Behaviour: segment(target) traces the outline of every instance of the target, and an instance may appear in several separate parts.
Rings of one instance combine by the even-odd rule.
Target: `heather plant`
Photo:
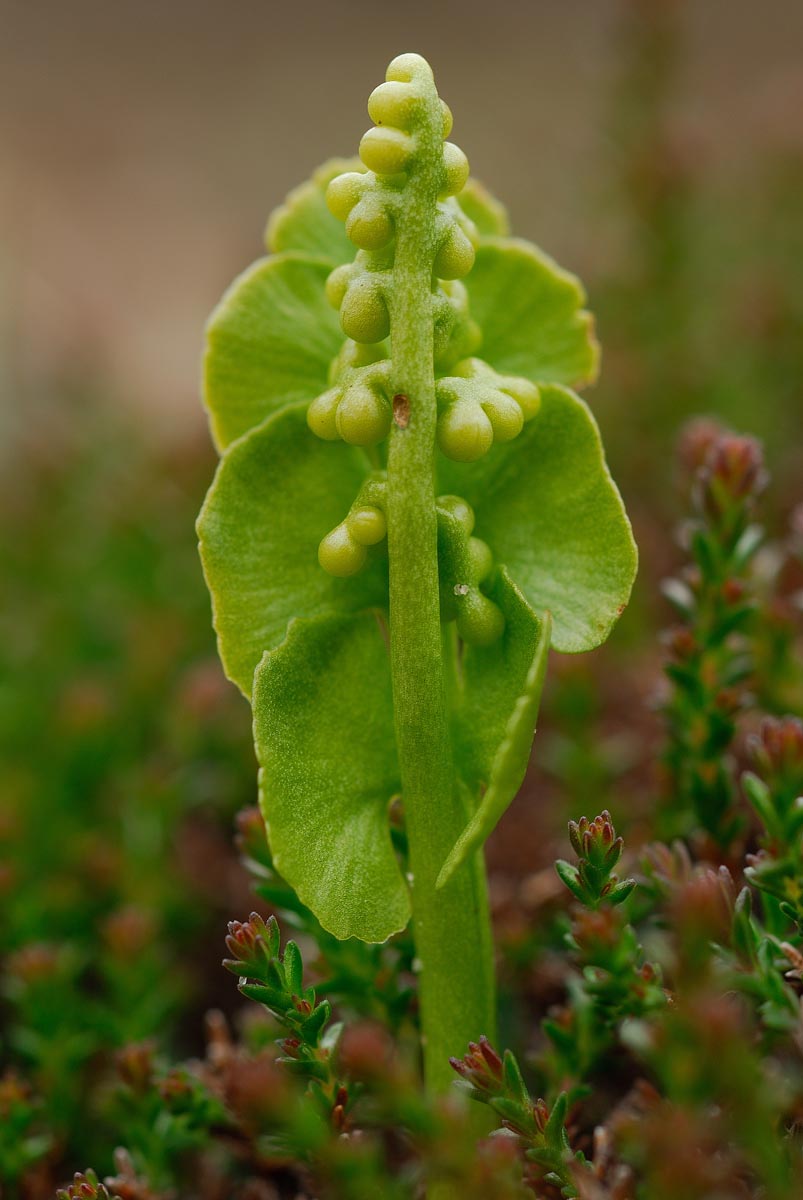
[[[628,599],[637,560],[632,536],[589,410],[569,387],[594,379],[598,353],[580,284],[527,243],[509,237],[501,207],[470,179],[466,156],[448,137],[453,122],[423,58],[406,54],[394,59],[367,106],[374,123],[360,142],[360,163],[328,163],[271,218],[266,237],[271,254],[239,277],[209,322],[204,394],[222,461],[199,521],[201,551],[225,670],[252,702],[262,809],[275,868],[329,933],[381,943],[413,922],[425,1071],[431,1088],[446,1086],[449,1053],[495,1027],[493,965],[481,847],[521,783],[529,755],[550,646],[567,653],[588,650],[603,641]],[[401,796],[406,854],[399,856],[391,839],[388,809]]]
[[[761,848],[752,856],[746,873],[751,883],[764,894],[764,907],[777,930],[779,917],[795,923],[798,933],[803,932],[803,894],[800,889],[803,876],[803,802],[803,721],[793,716],[782,718],[764,718],[758,733],[751,738],[750,751],[753,769],[742,776],[742,787],[762,826]]]
[[[672,688],[663,707],[669,734],[666,754],[667,778],[667,809],[664,820],[667,833],[690,833],[696,826],[725,850],[744,826],[732,753],[738,719],[752,701],[749,684],[754,673],[753,632],[757,608],[753,564],[764,539],[763,528],[754,521],[757,501],[767,483],[760,445],[753,439],[729,433],[712,422],[700,421],[686,429],[680,458],[691,482],[692,518],[683,526],[682,539],[690,559],[680,575],[664,584],[664,591],[681,620],[666,636],[669,658],[666,671]]]
[[[452,1066],[460,1077],[459,1084],[471,1098],[488,1105],[501,1120],[502,1127],[515,1136],[527,1163],[532,1165],[528,1181],[535,1186],[552,1185],[565,1197],[576,1197],[572,1168],[575,1163],[583,1163],[583,1156],[573,1153],[565,1127],[568,1105],[566,1092],[560,1095],[550,1111],[543,1099],[532,1100],[515,1057],[508,1049],[501,1059],[485,1037],[470,1045],[468,1052],[460,1059],[452,1058]]]
[[[544,1019],[542,1027],[550,1045],[543,1062],[544,1073],[572,1097],[584,1094],[590,1078],[621,1049],[620,1028],[624,1020],[639,1018],[664,1006],[666,997],[659,965],[646,959],[634,924],[627,918],[626,903],[636,887],[635,878],[620,880],[615,870],[624,849],[623,839],[616,834],[609,812],[605,811],[594,819],[569,822],[569,838],[578,860],[577,866],[559,859],[554,866],[575,901],[563,939],[573,968],[567,978],[567,1003]]]

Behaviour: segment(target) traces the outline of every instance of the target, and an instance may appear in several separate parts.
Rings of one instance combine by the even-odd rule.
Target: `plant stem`
[[[440,178],[442,115],[433,85],[428,119],[419,133],[419,158],[406,186],[405,205],[397,226],[391,317],[392,357],[397,410],[389,446],[387,508],[390,572],[390,647],[395,720],[412,878],[413,927],[419,971],[421,1025],[426,1085],[432,1093],[447,1090],[453,1077],[448,1060],[484,1033],[493,1039],[495,1020],[493,953],[484,866],[481,852],[439,893],[435,886],[439,870],[469,817],[453,768],[441,641],[435,496],[435,443],[436,421],[432,304],[432,267],[435,251],[434,221]]]

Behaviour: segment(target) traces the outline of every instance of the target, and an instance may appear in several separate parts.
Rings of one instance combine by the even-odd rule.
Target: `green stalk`
[[[435,397],[432,298],[436,206],[441,180],[442,115],[434,85],[418,138],[417,160],[405,190],[405,203],[398,217],[391,308],[391,336],[395,399],[388,462],[387,514],[390,570],[390,650],[396,733],[409,844],[414,934],[419,970],[420,1009],[426,1085],[431,1092],[446,1091],[454,1077],[447,1059],[462,1054],[468,1041],[482,1034],[494,1038],[495,1016],[493,949],[482,851],[443,890],[435,891],[441,865],[467,822],[468,814],[457,783],[452,758],[441,639],[435,495],[436,401]]]

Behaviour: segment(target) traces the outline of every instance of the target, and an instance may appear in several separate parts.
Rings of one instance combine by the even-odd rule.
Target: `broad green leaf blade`
[[[400,787],[394,737],[389,663],[385,644],[374,616],[364,614],[293,621],[282,644],[264,657],[255,674],[253,703],[255,744],[260,765],[260,803],[276,868],[327,930],[342,939],[353,936],[369,942],[381,942],[405,927],[410,915],[410,898],[391,844],[387,806]]]
[[[593,316],[583,309],[586,297],[581,283],[533,245],[521,239],[497,238],[483,241],[477,251],[474,267],[465,280],[469,293],[471,314],[482,330],[483,338],[478,354],[499,372],[522,376],[539,383],[557,383],[577,387],[594,380],[598,371],[599,348],[594,335]]]
[[[507,236],[510,231],[508,215],[502,203],[494,196],[475,178],[471,177],[456,198],[461,209],[474,223],[481,237]]]
[[[342,173],[355,171],[364,172],[366,168],[359,158],[337,158],[326,162],[316,169],[311,178],[290,192],[283,205],[273,212],[269,219],[265,235],[268,250],[274,253],[294,251],[324,258],[334,266],[354,259],[356,248],[346,236],[344,223],[329,213],[325,198],[327,186],[334,177]]]
[[[299,255],[283,255],[258,261],[235,280],[209,319],[204,364],[204,402],[210,414],[213,437],[220,450],[282,408],[301,401],[309,402],[328,388],[328,367],[345,340],[337,315],[325,299],[324,285],[331,268],[328,262]]]
[[[495,573],[489,585],[483,585],[483,589],[502,611],[505,619],[505,630],[501,640],[486,646],[463,646],[461,665],[461,687],[458,700],[454,732],[456,754],[461,774],[475,795],[501,768],[500,754],[508,736],[508,728],[522,696],[531,692],[533,663],[548,653],[551,620],[537,617],[504,568]],[[517,747],[520,769],[516,788],[520,785],[528,762],[534,727],[533,723],[526,746]]]
[[[505,615],[506,627],[501,643],[486,647],[465,646],[462,666],[463,694],[456,721],[455,742],[461,773],[475,792],[481,783],[488,784],[478,808],[443,865],[437,884],[442,888],[469,855],[484,843],[517,793],[527,769],[545,678],[550,644],[551,620],[549,613],[540,621],[503,570],[487,592]]]
[[[220,655],[227,674],[248,697],[254,671],[264,652],[275,647],[283,638],[289,621],[295,617],[347,612],[385,603],[387,574],[378,550],[362,573],[350,579],[337,579],[327,574],[318,563],[317,550],[320,539],[345,517],[369,468],[363,452],[340,443],[325,443],[308,430],[303,405],[280,412],[229,448],[222,460],[199,517],[198,530],[203,568],[212,599]]]
[[[622,501],[605,461],[598,428],[586,404],[566,388],[551,385],[542,389],[542,408],[513,441],[495,446],[477,463],[461,464],[439,459],[439,491],[462,495],[476,511],[476,535],[488,543],[498,563],[505,565],[530,606],[537,612],[551,612],[553,622],[552,645],[562,652],[581,652],[601,645],[628,602],[637,567],[637,551]]]

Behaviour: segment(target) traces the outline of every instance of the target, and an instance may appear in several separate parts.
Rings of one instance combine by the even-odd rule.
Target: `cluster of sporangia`
[[[358,248],[354,262],[336,267],[327,280],[327,297],[338,312],[347,341],[330,369],[331,388],[314,400],[308,411],[308,426],[317,436],[365,447],[377,445],[388,436],[394,416],[388,343],[397,223],[404,219],[404,190],[415,171],[433,169],[426,137],[428,101],[435,93],[431,70],[424,60],[410,53],[392,60],[385,80],[369,97],[368,111],[376,127],[369,129],[360,143],[360,156],[367,170],[346,172],[331,180],[326,200],[332,214],[345,222],[347,236]],[[432,261],[432,309],[438,414],[437,439],[443,454],[459,462],[471,462],[483,456],[494,442],[511,441],[540,407],[539,387],[527,379],[499,374],[475,354],[482,334],[469,314],[467,292],[459,280],[472,269],[478,234],[454,198],[466,184],[470,166],[458,146],[443,140],[437,167],[441,178]],[[491,642],[500,635],[504,622],[497,608],[477,588],[493,566],[489,547],[471,536],[474,517],[468,505],[457,497],[438,498],[440,535],[451,543],[461,567],[450,594],[465,601],[443,616],[457,617],[459,631],[466,641]],[[344,521],[322,540],[319,556],[322,567],[334,575],[349,576],[361,570],[371,547],[386,538],[381,471],[368,480]],[[447,138],[453,121],[448,107],[441,100],[442,137]],[[443,513],[459,513],[457,524],[444,522]]]

